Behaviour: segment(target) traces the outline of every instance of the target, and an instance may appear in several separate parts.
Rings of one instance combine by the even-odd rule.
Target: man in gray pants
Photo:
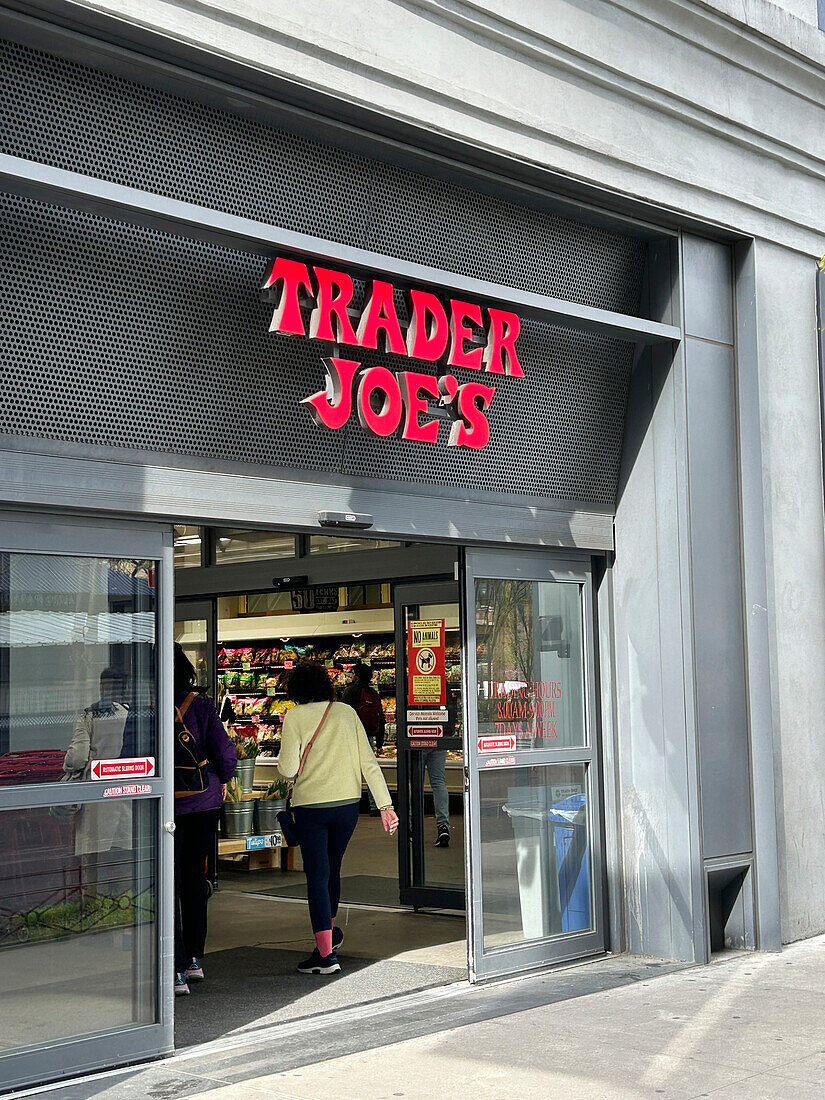
[[[449,847],[450,837],[449,806],[449,796],[446,783],[445,770],[447,755],[447,750],[431,749],[422,752],[423,763],[426,768],[433,794],[437,832],[435,847]]]

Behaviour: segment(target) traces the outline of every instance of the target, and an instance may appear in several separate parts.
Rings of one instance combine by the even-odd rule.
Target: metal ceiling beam
[[[357,275],[382,274],[400,286],[428,286],[489,304],[505,306],[523,317],[645,345],[679,342],[682,330],[674,326],[613,312],[497,284],[327,240],[36,162],[7,155],[0,155],[0,189],[13,194],[226,247],[271,257],[280,252],[344,268]]]

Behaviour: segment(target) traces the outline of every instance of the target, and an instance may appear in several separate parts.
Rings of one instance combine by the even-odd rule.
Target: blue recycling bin
[[[586,803],[585,794],[574,794],[556,803],[548,814],[554,825],[555,842],[563,932],[584,930],[590,927],[590,902],[589,869],[587,856]],[[571,821],[569,815],[575,815],[575,820]]]
[[[507,802],[502,808],[511,820],[515,836],[517,872],[523,933],[526,940],[590,928],[590,897],[586,799],[583,793],[570,795],[553,803],[550,798],[551,786],[509,788]]]

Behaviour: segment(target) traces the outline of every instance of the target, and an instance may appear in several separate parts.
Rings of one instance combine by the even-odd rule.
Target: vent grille
[[[355,423],[339,434],[316,429],[299,400],[322,386],[324,345],[269,335],[270,308],[258,300],[263,264],[261,258],[10,196],[0,198],[0,237],[5,258],[0,284],[9,321],[0,353],[5,387],[0,432],[357,477],[567,499],[611,507],[615,498],[632,350],[627,344],[527,321],[519,344],[527,378],[501,380],[490,414],[492,441],[482,454],[446,447],[446,421],[438,447],[372,439]],[[330,147],[11,43],[0,43],[0,144],[8,153],[433,266],[620,312],[637,312],[644,259],[643,243]]]

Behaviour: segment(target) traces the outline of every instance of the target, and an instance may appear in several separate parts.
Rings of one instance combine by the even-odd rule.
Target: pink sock
[[[318,951],[323,958],[332,953],[332,929],[314,933]]]

